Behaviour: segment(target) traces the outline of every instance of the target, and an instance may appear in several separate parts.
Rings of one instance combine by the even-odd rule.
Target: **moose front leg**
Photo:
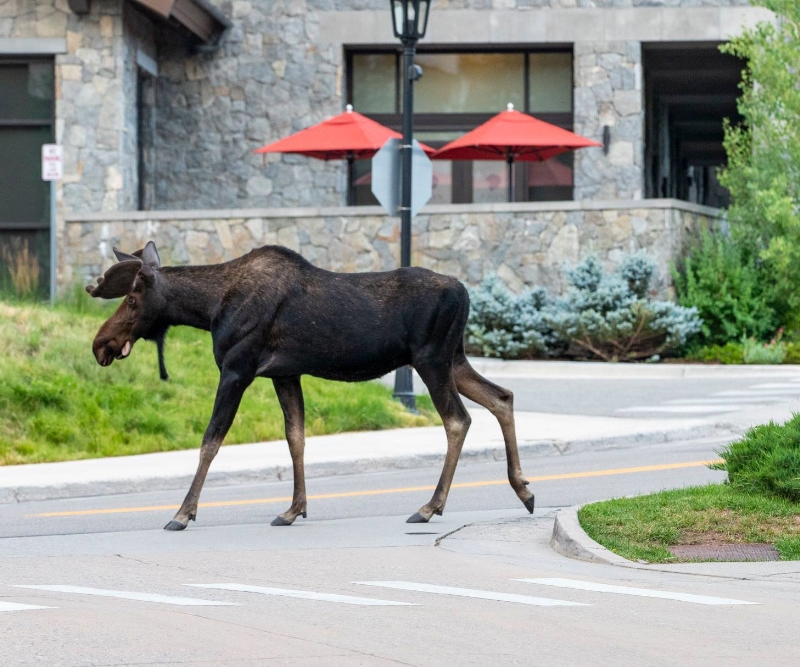
[[[293,499],[290,508],[271,522],[271,526],[287,526],[292,524],[300,514],[306,519],[307,513],[306,494],[304,472],[304,400],[299,376],[289,378],[273,378],[273,383],[285,418],[285,432],[292,459],[294,486]]]
[[[238,409],[243,393],[252,381],[252,377],[246,377],[223,368],[221,375],[211,419],[204,435],[200,453],[200,460],[194,479],[180,509],[173,519],[165,526],[165,530],[179,531],[186,528],[189,521],[196,519],[198,501],[209,467],[230,427]]]

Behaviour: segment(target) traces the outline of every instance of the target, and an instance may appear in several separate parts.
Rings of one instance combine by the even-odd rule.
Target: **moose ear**
[[[138,256],[125,253],[120,250],[114,246],[113,251],[119,263],[120,262],[127,261],[137,259]]]
[[[105,272],[104,276],[98,279],[98,286],[87,285],[86,290],[92,297],[110,299],[120,297],[129,293],[132,289],[136,275],[142,267],[142,261],[137,259],[123,261],[114,265]]]
[[[155,243],[150,240],[142,251],[141,257],[144,264],[154,268],[159,268],[161,265],[160,258]]]

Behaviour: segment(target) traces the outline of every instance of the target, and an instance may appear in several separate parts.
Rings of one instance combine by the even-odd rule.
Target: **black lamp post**
[[[394,34],[403,43],[403,55],[401,71],[403,79],[403,139],[401,148],[402,152],[402,183],[400,212],[401,222],[401,267],[410,267],[411,259],[412,145],[413,141],[413,83],[421,77],[422,69],[414,64],[417,41],[425,36],[431,0],[390,0],[392,15]],[[416,410],[411,367],[405,366],[396,370],[394,397],[399,400],[410,410]]]

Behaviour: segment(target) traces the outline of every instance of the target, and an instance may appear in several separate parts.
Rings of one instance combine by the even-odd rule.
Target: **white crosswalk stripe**
[[[695,405],[673,406],[665,406],[637,406],[626,408],[617,409],[616,413],[659,413],[682,414],[700,414],[713,413],[734,412],[754,406],[750,405],[743,406],[739,405],[735,406]]]
[[[561,588],[644,597],[667,599],[704,605],[756,605],[761,603],[717,597],[638,588],[559,578],[523,578],[512,580],[523,582]]]
[[[785,382],[762,383],[740,389],[715,392],[709,397],[702,397],[687,399],[668,400],[656,405],[640,405],[618,408],[614,412],[621,415],[632,414],[669,414],[704,415],[723,414],[752,409],[780,402],[784,402],[800,398],[800,377],[794,377]]]
[[[555,599],[488,591],[401,581],[360,581],[353,583],[362,585],[429,593],[448,596],[455,596],[516,603],[537,606],[590,606],[583,603],[574,602]]]
[[[30,610],[53,609],[56,607],[24,604],[0,601],[0,612],[10,612]]]
[[[320,593],[309,591],[274,588],[232,583],[221,583],[219,584],[184,584],[193,587],[255,593],[272,596],[277,596],[331,602],[364,606],[420,606],[414,603],[410,603],[358,597],[338,594]]]
[[[115,598],[183,606],[231,606],[237,603],[233,603],[199,599],[138,592],[101,589],[77,586],[61,585],[16,585],[14,587],[54,592],[71,593]]]

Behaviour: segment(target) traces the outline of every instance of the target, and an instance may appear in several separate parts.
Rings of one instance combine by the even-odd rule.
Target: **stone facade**
[[[641,42],[577,42],[574,47],[574,128],[577,133],[603,142],[603,127],[609,127],[610,139],[608,154],[601,147],[575,151],[574,199],[641,199],[643,190],[644,142],[644,114],[641,54]]]
[[[575,202],[427,207],[414,221],[412,264],[457,277],[472,285],[496,273],[514,290],[536,285],[560,292],[564,287],[562,268],[593,252],[610,268],[618,265],[624,253],[644,249],[658,262],[657,289],[664,294],[670,287],[669,263],[682,252],[687,235],[700,227],[713,225],[719,211],[674,200],[644,200],[637,202]],[[124,214],[75,216],[68,219],[62,245],[61,289],[74,283],[88,284],[116,261],[111,250],[115,246],[129,252],[154,239],[165,264],[196,264],[224,262],[265,244],[279,244],[294,249],[317,266],[335,271],[375,271],[395,269],[399,263],[399,222],[375,208],[333,209],[146,212]]]

